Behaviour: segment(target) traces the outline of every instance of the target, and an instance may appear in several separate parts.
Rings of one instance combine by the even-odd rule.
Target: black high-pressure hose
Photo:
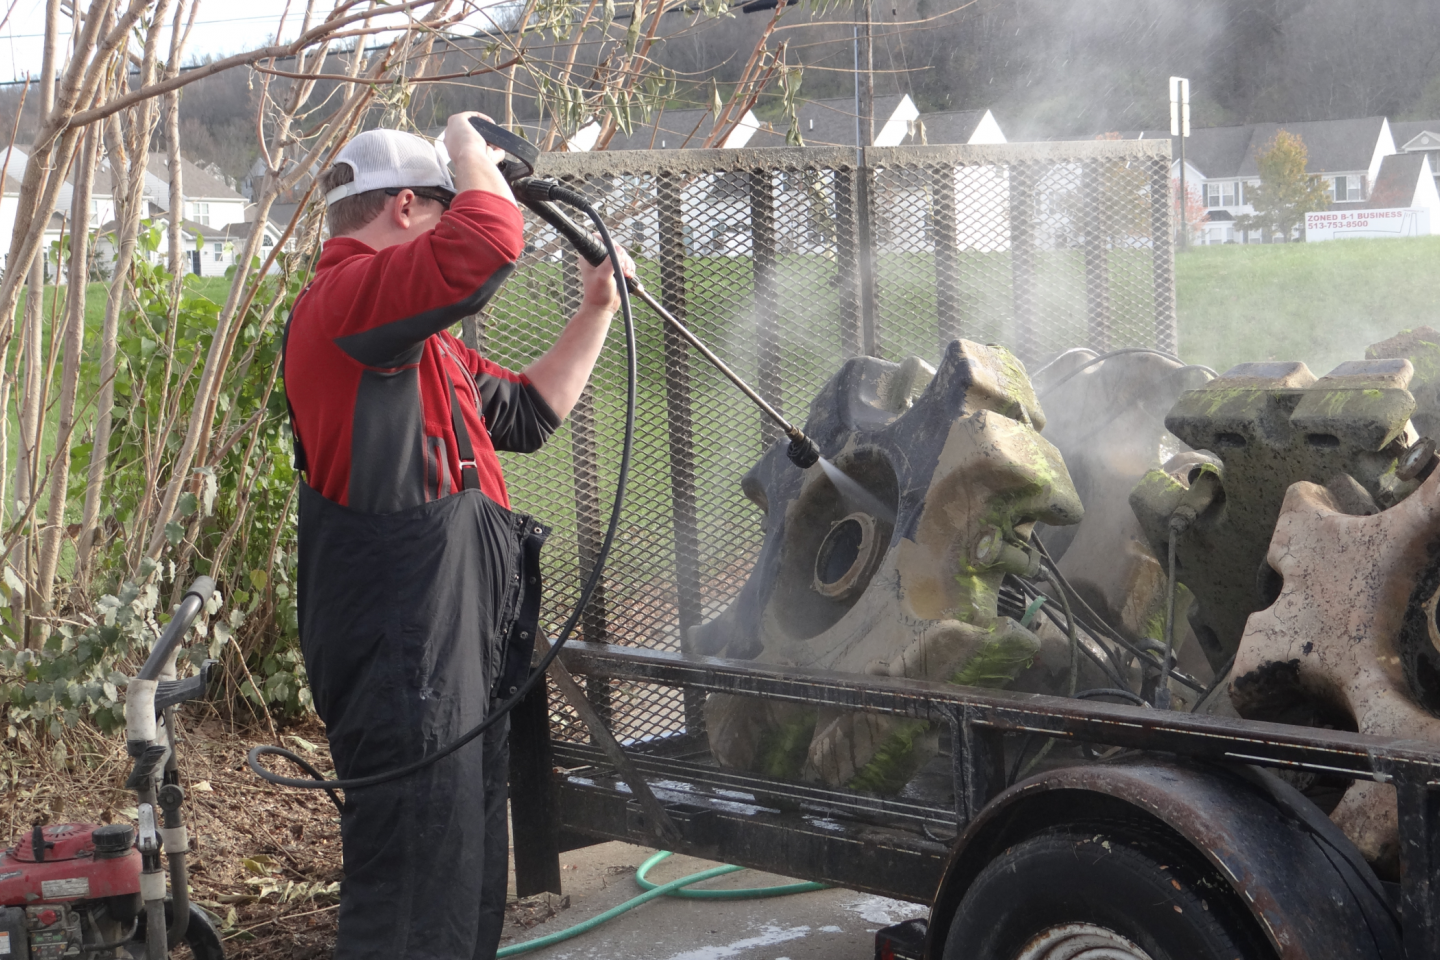
[[[586,580],[575,608],[550,648],[516,693],[494,710],[486,719],[431,755],[386,772],[350,779],[324,779],[310,763],[291,751],[272,745],[258,745],[249,752],[247,761],[251,770],[266,781],[279,785],[304,789],[325,789],[338,808],[342,806],[334,791],[363,788],[405,777],[427,767],[452,754],[481,735],[507,714],[543,680],[547,670],[571,635],[593,594],[603,573],[618,526],[627,487],[634,435],[637,383],[637,351],[633,317],[628,291],[611,236],[595,209],[580,196],[581,207],[594,223],[613,268],[620,297],[627,354],[627,388],[624,439],[609,524],[590,576]],[[266,755],[279,756],[291,761],[311,775],[309,779],[282,776],[265,769],[258,761]]]

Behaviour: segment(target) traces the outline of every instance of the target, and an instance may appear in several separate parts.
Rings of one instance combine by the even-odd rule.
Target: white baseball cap
[[[334,163],[350,165],[354,175],[352,182],[341,185],[327,192],[325,199],[328,206],[346,197],[379,189],[436,187],[455,194],[455,185],[446,165],[449,159],[442,146],[406,132],[390,129],[375,129],[360,133],[348,142],[337,155]]]

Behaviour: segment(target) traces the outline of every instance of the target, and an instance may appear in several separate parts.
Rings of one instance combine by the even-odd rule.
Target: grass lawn
[[[88,357],[93,349],[97,350],[106,304],[108,282],[93,282],[87,285],[85,313],[86,319],[86,348]],[[194,275],[188,275],[185,280],[185,286],[222,305],[230,289],[230,281],[223,277],[202,278]],[[44,291],[44,310],[46,319],[47,347],[50,325],[49,321],[57,307],[63,312],[67,293],[67,287],[45,286]],[[28,289],[22,288],[16,316],[22,316]]]
[[[1315,243],[1197,247],[1176,256],[1177,305],[1181,356],[1188,361],[1207,364],[1222,372],[1237,363],[1263,359],[1304,360],[1318,377],[1345,360],[1362,359],[1367,345],[1418,325],[1440,326],[1440,236],[1408,239],[1357,239]]]

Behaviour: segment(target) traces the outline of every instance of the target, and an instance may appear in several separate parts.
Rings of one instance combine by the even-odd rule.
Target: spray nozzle
[[[792,462],[801,469],[807,469],[817,463],[821,456],[819,448],[815,441],[808,437],[797,429],[790,434],[791,440],[786,454]]]

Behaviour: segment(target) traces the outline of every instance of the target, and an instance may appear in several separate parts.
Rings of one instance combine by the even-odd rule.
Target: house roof
[[[1385,157],[1367,203],[1368,208],[1377,209],[1409,207],[1414,200],[1418,184],[1427,164],[1427,157],[1421,153],[1402,153]]]
[[[856,146],[856,115],[854,98],[848,97],[807,101],[798,107],[799,133],[807,146]],[[874,127],[876,134],[901,105],[907,95],[898,94],[875,97],[873,109]],[[758,132],[746,146],[784,146],[789,124]]]
[[[920,114],[916,122],[923,123],[925,143],[934,145],[947,144],[964,144],[968,143],[988,111],[980,110],[950,111]],[[911,130],[903,141],[903,145],[917,145],[921,142],[917,136],[918,130],[913,124]]]
[[[1194,128],[1185,145],[1185,156],[1187,164],[1200,171],[1207,177],[1239,176],[1241,167],[1246,157],[1254,130],[1252,125],[1241,126],[1206,128]],[[1179,138],[1172,138],[1172,157],[1178,158],[1180,154]]]
[[[181,157],[182,187],[186,199],[191,201],[212,199],[244,201],[244,197],[223,181],[202,169],[192,162]],[[168,159],[164,154],[152,153],[147,164],[147,170],[159,180],[167,184],[170,182]]]
[[[715,129],[714,116],[708,109],[660,110],[648,124],[634,124],[630,136],[619,130],[610,141],[608,150],[627,150],[701,148]],[[758,121],[748,109],[737,124],[726,136],[726,141],[749,140],[744,127],[758,128]],[[725,146],[724,142],[715,145]]]
[[[1285,123],[1263,123],[1232,127],[1194,128],[1185,146],[1186,161],[1210,179],[1228,177],[1251,178],[1259,176],[1258,160],[1282,130],[1299,136],[1307,147],[1309,173],[1320,173],[1369,170],[1386,119],[1382,115],[1363,118]],[[1179,155],[1178,137],[1173,142],[1175,157]]]
[[[273,203],[269,209],[268,220],[279,231],[283,231],[293,218],[296,211],[300,205],[296,203]]]
[[[1429,150],[1440,149],[1440,120],[1428,120],[1426,121],[1404,121],[1391,123],[1392,135],[1399,150],[1415,150],[1420,149]]]

